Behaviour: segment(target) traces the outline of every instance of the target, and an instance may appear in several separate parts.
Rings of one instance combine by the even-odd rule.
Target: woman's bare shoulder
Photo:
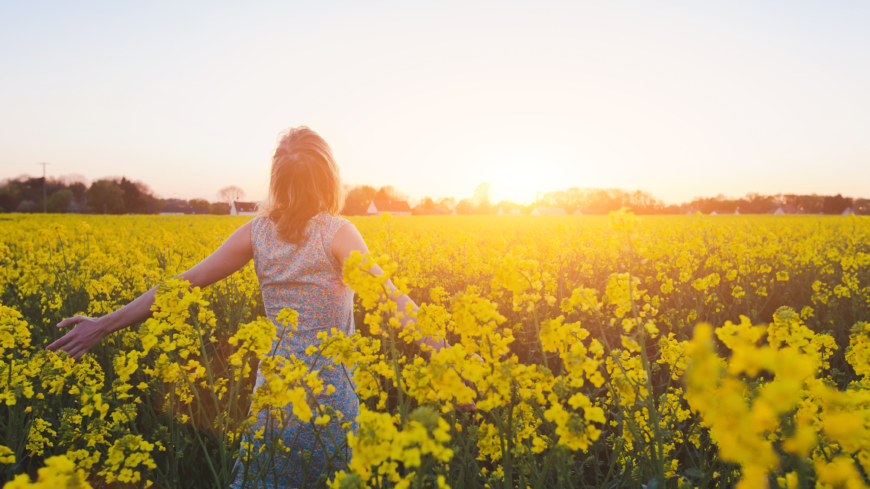
[[[337,260],[343,264],[344,260],[350,255],[352,251],[358,251],[363,254],[368,253],[368,249],[364,239],[356,227],[352,222],[348,221],[337,230],[333,238],[330,250]]]

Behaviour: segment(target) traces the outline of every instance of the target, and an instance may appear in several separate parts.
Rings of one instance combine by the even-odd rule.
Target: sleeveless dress
[[[254,263],[267,315],[273,322],[283,308],[292,308],[298,312],[298,330],[278,345],[277,355],[292,355],[309,363],[313,360],[304,351],[310,344],[318,344],[317,334],[335,328],[349,335],[355,332],[353,313],[353,293],[343,281],[340,264],[330,251],[335,232],[350,221],[321,212],[307,223],[305,239],[296,245],[282,241],[269,218],[261,217],[253,219],[251,228]],[[326,461],[339,449],[348,460],[350,451],[346,446],[346,434],[334,416],[328,426],[335,437],[333,441],[314,436],[312,423],[305,423],[297,418],[281,432],[275,423],[267,427],[266,416],[260,413],[254,430],[264,429],[264,443],[279,435],[289,452],[277,455],[270,463],[253,463],[244,487],[263,487],[263,480],[251,481],[251,476],[266,474],[265,487],[311,487],[323,470],[347,469],[341,465],[328,467]],[[318,396],[318,402],[328,404],[342,413],[344,422],[355,420],[359,412],[359,405],[354,386],[339,365],[328,371],[322,368],[332,363],[321,358],[316,367],[325,385],[333,385],[336,389],[330,396]],[[233,486],[241,489],[242,467]],[[258,371],[256,389],[265,381]],[[306,477],[302,470],[306,464],[310,468]],[[251,453],[256,453],[261,446],[255,444]]]

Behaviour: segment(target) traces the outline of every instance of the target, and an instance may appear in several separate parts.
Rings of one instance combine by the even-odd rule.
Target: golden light
[[[522,204],[531,203],[547,192],[555,190],[564,190],[569,187],[589,185],[581,175],[577,163],[549,148],[545,150],[528,147],[499,148],[476,158],[472,168],[466,178],[474,180],[474,186],[485,181],[492,185],[492,202],[496,203],[502,200],[508,200]]]

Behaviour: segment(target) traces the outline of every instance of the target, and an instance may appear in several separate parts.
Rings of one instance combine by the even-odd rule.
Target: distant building
[[[857,213],[850,207],[848,207],[840,214],[844,216],[849,215],[854,215]]]
[[[230,215],[237,216],[235,215],[244,216],[253,216],[257,215],[258,211],[258,204],[251,202],[246,202],[234,201],[231,206],[230,211]]]
[[[407,201],[379,200],[374,200],[370,202],[366,212],[369,215],[380,215],[387,212],[395,216],[408,216],[412,215],[412,211]]]
[[[563,208],[555,208],[551,207],[539,206],[532,211],[529,215],[538,216],[566,216],[567,214]]]
[[[798,209],[792,205],[787,204],[777,208],[771,213],[777,215],[792,214],[798,214]]]
[[[739,209],[736,209],[734,213],[735,215],[739,215],[740,214]]]
[[[718,215],[718,214],[715,210],[711,212],[710,215]]]
[[[159,215],[184,215],[190,212],[189,207],[173,203],[165,206],[160,211]]]
[[[583,215],[582,211],[578,208],[572,215],[577,216],[581,216]]]
[[[504,209],[505,208],[501,207],[500,207],[495,215],[521,216],[522,214],[519,208],[508,209],[506,213]]]

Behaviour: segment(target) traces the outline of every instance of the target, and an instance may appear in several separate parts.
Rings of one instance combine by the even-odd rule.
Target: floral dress
[[[283,308],[291,308],[298,312],[298,330],[277,345],[279,355],[292,355],[309,363],[314,360],[304,353],[307,346],[318,343],[317,334],[335,328],[349,335],[355,332],[353,313],[353,293],[343,281],[340,264],[330,251],[335,232],[350,221],[323,212],[314,216],[306,226],[306,239],[296,244],[288,244],[281,239],[268,218],[260,217],[253,220],[251,229],[254,263],[268,317],[273,321]],[[293,487],[310,486],[324,470],[344,469],[341,460],[347,458],[346,437],[338,421],[333,418],[328,427],[332,437],[324,433],[324,429],[294,418],[288,427],[280,427],[260,412],[254,430],[264,429],[264,437],[251,448],[252,453],[258,452],[260,445],[278,437],[289,450],[266,463],[259,463],[264,457],[255,458],[244,485],[241,484],[243,467],[232,487]],[[358,415],[359,405],[350,377],[339,365],[328,371],[321,358],[316,367],[325,385],[333,385],[336,389],[330,396],[318,396],[318,402],[327,404],[341,412],[345,421],[354,421]],[[256,388],[265,381],[258,372]],[[328,459],[334,460],[334,466],[327,467]],[[336,451],[342,451],[341,457],[336,457]],[[308,473],[302,471],[307,465]],[[321,433],[315,436],[315,429]]]

